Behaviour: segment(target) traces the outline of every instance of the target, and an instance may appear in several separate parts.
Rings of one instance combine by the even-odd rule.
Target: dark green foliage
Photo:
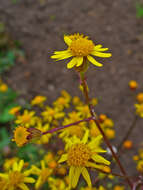
[[[0,123],[6,123],[14,119],[14,116],[9,113],[9,110],[14,107],[18,105],[15,102],[15,100],[17,96],[16,91],[15,93],[12,89],[8,88],[9,89],[5,92],[0,92]]]
[[[136,12],[137,18],[143,18],[143,5],[138,3],[136,5],[136,10],[137,14]]]

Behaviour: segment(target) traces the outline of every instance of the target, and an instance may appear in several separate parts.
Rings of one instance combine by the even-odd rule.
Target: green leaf
[[[12,104],[11,104],[4,108],[3,112],[1,112],[0,117],[0,123],[6,123],[13,120],[15,117],[11,114],[9,113],[10,109],[18,105],[14,103]]]
[[[142,5],[138,3],[136,4],[137,18],[143,18],[143,5]]]
[[[6,129],[7,128],[1,128],[0,131],[0,150],[2,150],[5,146],[9,145],[10,141],[11,138],[9,137],[8,132]]]

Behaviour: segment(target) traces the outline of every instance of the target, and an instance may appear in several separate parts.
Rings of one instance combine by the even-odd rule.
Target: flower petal
[[[65,44],[66,43],[69,47],[71,45],[72,41],[66,34],[64,37]]]
[[[76,57],[77,63],[76,65],[77,67],[82,65],[83,61],[83,57]]]
[[[74,176],[72,178],[72,187],[75,188],[76,187],[79,180],[80,175],[83,169],[83,167],[75,167]]]
[[[22,160],[20,160],[17,170],[20,172],[22,169],[24,165],[24,161]]]
[[[75,66],[77,62],[75,57],[67,64],[67,68],[70,69]]]
[[[29,190],[29,188],[27,187],[28,186],[23,183],[19,184],[18,183],[18,187],[23,190]]]
[[[92,158],[95,162],[107,165],[110,165],[110,162],[101,156],[96,154],[91,156],[93,157]]]
[[[87,129],[82,139],[82,143],[85,144],[87,143],[89,135],[89,131]]]
[[[102,53],[97,51],[99,50],[95,51],[91,51],[93,52],[91,54],[98,57],[107,58],[112,56],[112,54],[110,53]]]
[[[88,55],[87,58],[90,62],[96,66],[100,67],[103,66],[102,64],[96,61],[93,57]]]
[[[25,177],[24,180],[25,183],[34,183],[35,181],[35,179],[31,177]]]
[[[84,168],[83,167],[82,174],[88,185],[90,188],[92,186],[90,177],[88,172],[86,168]]]
[[[69,172],[69,181],[70,189],[72,186],[72,182],[74,175],[75,167],[73,166],[71,166]]]
[[[101,48],[96,51],[100,52],[107,51],[109,48]]]
[[[65,162],[67,159],[68,155],[67,154],[63,154],[58,162],[59,163]]]
[[[99,44],[95,46],[94,47],[93,51],[96,50],[100,49],[102,46],[103,45]]]

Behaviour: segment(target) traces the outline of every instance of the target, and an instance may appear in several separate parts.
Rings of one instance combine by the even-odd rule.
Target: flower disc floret
[[[70,51],[71,50],[73,56],[77,56],[82,57],[80,56],[84,57],[82,56],[87,56],[93,51],[94,47],[94,45],[92,41],[85,38],[80,38],[76,40],[73,40],[70,46],[69,47]]]
[[[69,166],[86,166],[86,164],[91,157],[91,152],[88,146],[84,144],[75,144],[69,149],[68,153],[68,157],[67,162]]]
[[[15,186],[18,184],[22,183],[24,179],[24,175],[20,172],[18,171],[14,171],[9,174],[10,185]]]

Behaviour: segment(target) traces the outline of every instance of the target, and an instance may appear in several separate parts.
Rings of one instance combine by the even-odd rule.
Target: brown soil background
[[[62,50],[66,48],[63,39],[63,34],[66,33],[70,34],[76,32],[83,33],[90,36],[93,41],[97,44],[99,43],[110,49],[113,55],[111,59],[99,60],[104,62],[104,67],[98,68],[91,66],[87,73],[91,96],[99,97],[100,103],[96,109],[97,113],[104,113],[113,119],[115,123],[117,140],[114,144],[119,142],[133,121],[134,106],[133,108],[134,98],[128,87],[128,82],[133,79],[140,83],[139,90],[143,89],[143,19],[136,19],[136,2],[132,0],[91,0],[87,1],[83,0],[79,0],[75,1],[71,0],[62,1],[58,0],[17,0],[17,3],[12,3],[12,0],[1,0],[0,5],[0,18],[8,27],[8,32],[12,35],[14,39],[20,41],[26,53],[26,64],[17,63],[16,67],[14,67],[4,76],[9,85],[20,93],[20,101],[29,100],[34,96],[39,94],[48,96],[49,104],[60,95],[60,91],[64,89],[71,93],[71,95],[81,95],[78,86],[78,79],[75,73],[71,70],[66,69],[66,61],[54,63],[50,56],[54,50]],[[131,155],[137,151],[136,145],[143,140],[143,124],[142,120],[138,122],[137,127],[130,138],[134,143],[134,150],[127,152],[127,154],[122,156],[123,163],[128,169],[131,175],[135,173],[135,165],[132,160]]]

